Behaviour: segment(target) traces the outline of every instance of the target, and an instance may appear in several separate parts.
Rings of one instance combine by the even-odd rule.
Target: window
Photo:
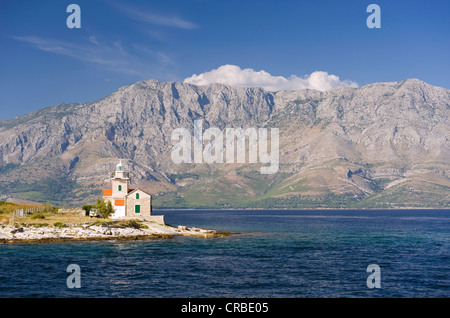
[[[139,193],[136,193],[136,199],[139,199]]]
[[[140,205],[135,205],[135,213],[140,213]]]
[[[118,191],[122,191],[122,186],[120,184],[118,187]]]

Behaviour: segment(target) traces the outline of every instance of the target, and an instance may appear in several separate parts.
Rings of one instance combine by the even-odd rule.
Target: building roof
[[[104,197],[111,196],[112,196],[112,189],[104,189],[103,191],[103,195]]]
[[[130,191],[127,192],[129,193],[125,196],[128,196],[134,192],[138,191],[138,190],[146,194],[151,196],[152,195],[147,192],[142,190],[143,189],[136,188],[134,189],[133,189]]]
[[[117,206],[124,206],[125,204],[125,200],[115,200],[114,205]]]

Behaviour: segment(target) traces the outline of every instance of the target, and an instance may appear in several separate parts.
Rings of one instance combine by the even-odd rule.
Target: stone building
[[[148,193],[138,188],[130,188],[130,181],[129,172],[126,172],[121,160],[115,170],[111,175],[111,188],[103,190],[103,197],[105,200],[110,201],[115,211],[112,217],[115,218],[139,218],[164,224],[164,217],[161,215],[156,216],[152,215],[152,196]]]

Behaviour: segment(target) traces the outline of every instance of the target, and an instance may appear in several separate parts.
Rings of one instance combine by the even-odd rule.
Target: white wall
[[[125,206],[114,206],[115,212],[112,216],[112,218],[116,218],[125,217]]]

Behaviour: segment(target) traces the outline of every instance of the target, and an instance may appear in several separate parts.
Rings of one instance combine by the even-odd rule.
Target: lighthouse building
[[[127,218],[134,217],[154,221],[158,223],[164,223],[163,216],[152,216],[152,196],[148,193],[138,188],[130,188],[130,181],[129,172],[126,172],[121,160],[115,170],[111,175],[111,188],[103,190],[103,199],[110,201],[115,211],[112,217],[115,218]]]

